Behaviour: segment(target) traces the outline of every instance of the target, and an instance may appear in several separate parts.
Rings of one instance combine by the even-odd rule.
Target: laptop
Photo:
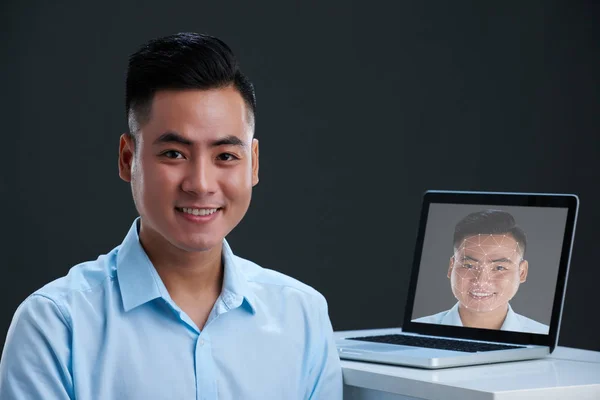
[[[579,204],[578,196],[571,194],[514,193],[490,192],[428,191],[423,196],[422,206],[402,329],[395,329],[394,333],[365,336],[356,333],[338,336],[336,343],[340,358],[431,369],[541,358],[551,353],[557,344]]]

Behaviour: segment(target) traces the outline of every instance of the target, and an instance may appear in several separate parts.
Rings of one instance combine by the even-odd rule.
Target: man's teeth
[[[203,216],[209,215],[214,213],[218,210],[217,208],[213,209],[202,209],[186,208],[182,208],[182,212],[193,215],[198,216],[198,215]]]
[[[488,297],[494,294],[492,293],[488,293],[474,292],[470,292],[473,296],[478,297]]]

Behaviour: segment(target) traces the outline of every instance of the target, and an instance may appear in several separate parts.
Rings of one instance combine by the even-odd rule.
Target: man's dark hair
[[[468,237],[480,234],[510,234],[518,243],[521,250],[524,256],[527,241],[525,232],[517,225],[513,216],[509,213],[504,211],[492,209],[488,209],[483,211],[471,213],[458,222],[455,228],[454,235],[454,248],[459,248],[464,239]]]
[[[151,40],[130,56],[127,73],[125,101],[129,132],[134,138],[140,126],[149,119],[153,97],[157,91],[173,89],[198,89],[203,90],[223,88],[232,85],[238,90],[248,107],[250,121],[254,122],[256,103],[254,88],[251,82],[240,70],[239,64],[230,47],[218,38],[203,34],[191,33],[180,33]]]

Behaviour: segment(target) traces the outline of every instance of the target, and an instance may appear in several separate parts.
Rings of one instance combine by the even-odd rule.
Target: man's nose
[[[186,175],[182,183],[182,189],[187,192],[198,194],[206,194],[215,192],[216,182],[216,176],[215,166],[211,164],[208,160],[200,159],[191,163],[190,164],[189,168],[186,172]]]
[[[488,264],[483,264],[480,268],[476,269],[475,273],[476,275],[476,279],[479,281],[486,281],[490,279],[490,270],[491,266]]]

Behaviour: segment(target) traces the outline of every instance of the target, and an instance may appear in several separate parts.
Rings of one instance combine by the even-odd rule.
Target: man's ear
[[[524,260],[522,260],[519,265],[519,271],[520,283],[524,283],[526,280],[526,279],[528,272],[528,261]]]
[[[259,144],[258,139],[254,138],[252,140],[251,150],[252,154],[252,186],[254,186],[258,184],[259,180],[258,174],[259,170]]]
[[[447,276],[449,278],[451,278],[451,274],[454,266],[454,254],[450,259],[448,271]]]
[[[119,149],[119,156],[118,160],[119,174],[120,178],[126,182],[131,182],[132,169],[134,160],[135,150],[135,143],[133,137],[127,133],[123,133],[120,138]]]

